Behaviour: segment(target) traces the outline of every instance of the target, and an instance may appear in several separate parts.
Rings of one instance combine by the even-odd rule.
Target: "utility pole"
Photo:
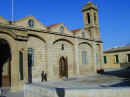
[[[13,24],[14,20],[14,0],[12,0],[11,3],[11,21]]]

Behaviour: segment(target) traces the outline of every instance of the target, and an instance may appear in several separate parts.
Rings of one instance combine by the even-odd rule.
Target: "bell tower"
[[[90,36],[90,39],[95,40],[100,40],[99,28],[98,17],[98,9],[96,5],[89,1],[86,5],[84,5],[82,9],[84,20],[84,27],[88,32]]]

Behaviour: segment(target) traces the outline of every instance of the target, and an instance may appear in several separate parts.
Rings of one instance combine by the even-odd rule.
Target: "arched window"
[[[64,44],[61,45],[61,50],[64,50]]]
[[[88,24],[90,24],[91,20],[90,22],[90,14],[88,12],[87,15]]]
[[[34,22],[31,18],[28,22],[29,27],[34,27]]]
[[[62,25],[60,28],[60,32],[63,33],[64,33],[64,27]]]
[[[97,16],[95,12],[94,15],[94,24],[97,24]]]
[[[82,38],[85,38],[86,37],[86,33],[84,32],[82,32]]]
[[[87,64],[87,60],[85,59],[87,59],[87,55],[86,51],[82,51],[82,64]]]

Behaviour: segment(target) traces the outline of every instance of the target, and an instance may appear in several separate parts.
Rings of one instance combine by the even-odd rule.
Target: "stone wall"
[[[25,86],[25,90],[24,97],[130,97],[130,88],[109,88],[93,89],[67,89],[61,88],[63,89],[59,88],[43,88],[42,86],[42,89],[39,85],[39,87],[33,86]]]
[[[116,68],[114,69],[118,68],[117,69],[121,67],[121,64],[123,68],[123,64],[125,68],[125,66],[128,62],[128,54],[130,54],[130,51],[124,51],[120,52],[114,52],[108,53],[104,53],[104,56],[108,57],[107,58],[107,62],[108,63],[104,64],[104,68]],[[115,55],[118,55],[119,61],[119,63],[115,63]]]
[[[92,55],[92,47],[88,44],[83,44],[79,45],[79,52],[80,50],[79,54],[80,64],[79,70],[80,68],[80,74],[83,75],[88,74],[86,73],[91,72],[92,60],[93,60]],[[85,51],[86,53],[86,64],[83,64],[82,61],[82,52]]]
[[[69,77],[72,75],[74,75],[74,64],[75,66],[74,61],[74,48],[73,44],[70,43],[66,41],[62,40],[63,41],[58,41],[54,44],[53,45],[53,53],[52,51],[53,59],[53,63],[52,61],[54,74],[55,75],[58,77],[59,77],[59,62],[61,56],[62,58],[62,56],[66,58],[67,58],[68,64],[68,71]],[[62,45],[64,45],[64,50],[62,50]]]
[[[27,48],[32,48],[33,49],[34,57],[34,62],[32,68],[32,77],[35,78],[40,78],[41,77],[41,73],[44,69],[45,73],[47,70],[46,71],[47,61],[46,63],[47,60],[45,58],[47,52],[46,51],[46,45],[45,41],[43,41],[36,37],[31,37],[33,36],[29,37],[29,39],[27,43]]]

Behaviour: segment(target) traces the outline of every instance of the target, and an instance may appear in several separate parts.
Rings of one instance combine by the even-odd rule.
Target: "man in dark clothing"
[[[43,80],[47,81],[47,74],[43,71],[42,70],[41,77],[41,82],[45,81]]]
[[[44,80],[45,73],[46,72],[42,71],[41,76],[41,82],[45,81]]]
[[[44,78],[46,82],[47,80],[47,74],[45,72]]]

